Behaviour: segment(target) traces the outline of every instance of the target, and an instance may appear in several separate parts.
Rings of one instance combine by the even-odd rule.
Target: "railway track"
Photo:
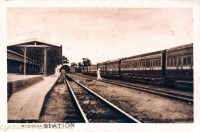
[[[175,92],[174,90],[170,90],[166,88],[159,88],[151,87],[140,85],[135,84],[126,82],[110,80],[106,79],[104,79],[99,81],[112,84],[119,86],[122,86],[127,88],[134,89],[139,91],[146,92],[162,96],[172,99],[174,99],[182,101],[193,104],[193,97],[192,95],[188,95],[180,92]],[[84,75],[76,74],[76,75],[88,78],[89,79],[94,79],[94,77],[89,77]]]
[[[54,122],[65,123],[71,123],[75,122],[78,123],[82,123],[85,121],[81,120],[80,115],[73,103],[70,93],[65,83],[57,83],[51,90],[46,98],[46,100],[44,104],[42,109],[40,119],[36,122],[43,123],[50,123]]]
[[[68,76],[66,77],[68,78],[66,81],[67,86],[70,92],[72,98],[77,109],[78,112],[79,110],[79,115],[81,115],[82,120],[86,123],[91,123],[89,122],[96,123],[140,123],[140,121],[136,119],[122,110],[105,99],[85,86],[78,82],[72,78]]]

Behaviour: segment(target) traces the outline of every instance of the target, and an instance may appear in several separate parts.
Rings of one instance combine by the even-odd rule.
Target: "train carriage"
[[[116,59],[116,60],[106,62],[106,75],[111,78],[119,78],[120,76],[120,59]]]
[[[99,63],[97,64],[97,68],[100,68],[100,72],[101,76],[105,76],[106,74],[106,69],[107,67],[106,62],[102,62],[104,63]]]
[[[126,80],[137,81],[142,82],[146,82],[150,83],[151,82],[155,84],[163,84],[164,82],[163,77],[165,73],[164,68],[165,70],[165,63],[164,59],[165,55],[165,50],[161,51],[153,52],[136,56],[134,56],[122,59],[121,61],[120,70],[121,76]]]
[[[166,52],[166,77],[167,85],[171,85],[179,87],[185,87],[193,89],[193,44],[188,44],[186,45],[180,46],[168,49]]]
[[[185,88],[191,91],[193,90],[193,44],[189,44],[185,45],[179,46],[165,50],[134,56],[126,58],[118,59],[101,63],[99,63],[96,65],[88,66],[87,69],[83,70],[83,72],[88,73],[91,75],[96,75],[97,68],[101,68],[101,75],[110,78],[120,79],[127,80],[133,82],[142,82],[155,84],[175,87],[176,88]]]
[[[88,66],[84,66],[83,68],[82,66],[81,73],[86,74],[88,73]]]
[[[96,71],[97,73],[97,65],[91,65],[89,66],[88,67],[88,74],[93,75],[93,76],[97,75]]]

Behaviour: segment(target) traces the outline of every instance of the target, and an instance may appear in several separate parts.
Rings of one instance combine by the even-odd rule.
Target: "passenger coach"
[[[99,63],[97,64],[97,68],[100,68],[100,72],[101,76],[105,77],[107,73],[106,71],[107,67],[107,63],[105,62],[101,63]]]
[[[122,59],[121,61],[120,70],[121,75],[124,79],[133,81],[144,82],[149,82],[157,84],[162,84],[164,83],[164,79],[163,76],[165,76],[165,50],[161,51],[160,51],[144,54],[140,55]]]
[[[160,85],[170,86],[178,88],[186,88],[191,91],[192,89],[193,91],[193,44],[188,44],[186,45],[180,46],[168,49],[135,56],[105,62],[90,66],[84,68],[83,72],[92,75],[96,75],[97,68],[101,68],[101,75],[105,77],[119,79],[121,79],[133,82],[142,82],[155,84]]]
[[[175,85],[179,87],[193,87],[193,44],[189,44],[187,45],[179,46],[174,48],[168,49],[166,52],[166,79],[167,83],[165,84],[171,85]]]
[[[119,78],[120,76],[120,59],[115,60],[106,62],[106,76],[110,78]]]
[[[87,67],[88,69],[88,74],[91,75],[95,76],[97,73],[96,74],[97,70],[97,65],[92,65]]]

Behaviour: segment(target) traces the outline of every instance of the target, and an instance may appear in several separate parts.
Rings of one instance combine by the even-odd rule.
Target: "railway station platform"
[[[7,91],[8,99],[10,98],[12,94],[17,92],[30,86],[43,80],[44,80],[43,76],[41,75],[25,75],[11,74],[7,74]]]
[[[13,121],[24,121],[22,120],[31,121],[38,120],[40,116],[40,112],[41,112],[44,101],[46,96],[50,90],[54,85],[56,82],[58,78],[58,77],[54,75],[50,75],[52,76],[43,77],[43,80],[28,87],[24,89],[14,93],[12,95],[8,101],[8,121],[12,122]],[[17,80],[19,79],[13,78],[8,80]],[[27,77],[23,77],[26,78],[27,80]]]

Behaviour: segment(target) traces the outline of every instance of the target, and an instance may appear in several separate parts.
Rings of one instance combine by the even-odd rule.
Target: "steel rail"
[[[169,91],[158,90],[150,89],[146,88],[148,87],[144,87],[136,85],[126,84],[122,82],[118,82],[109,80],[99,80],[99,81],[108,83],[113,84],[118,86],[122,86],[126,87],[130,89],[134,89],[139,91],[148,92],[154,94],[156,94],[162,96],[169,97],[174,99],[178,99],[185,102],[189,102],[193,103],[193,98],[192,96],[182,95],[184,94],[173,93]],[[92,78],[90,77],[84,76],[84,77],[88,78]],[[84,75],[80,75],[78,76],[82,76]]]
[[[159,95],[172,98],[181,100],[185,102],[189,102],[193,103],[193,99],[185,97],[181,97],[181,95],[174,95],[176,94],[173,95],[165,92],[159,91],[154,90],[141,87],[139,88],[134,86],[130,86],[126,84],[122,84],[114,82],[109,81],[105,81],[105,82],[116,85],[120,86],[124,86],[128,88],[138,90],[138,91],[149,92],[150,93]]]
[[[116,85],[119,85],[117,84],[122,85],[120,84],[125,85],[136,87],[139,87],[145,89],[151,89],[152,90],[161,92],[169,94],[173,94],[174,95],[183,97],[192,99],[193,97],[193,96],[181,94],[179,93],[175,93],[172,91],[167,91],[169,90],[166,91],[161,89],[157,89],[155,90],[150,87],[143,86],[138,84],[132,84],[129,82],[121,82],[113,80],[103,79],[105,80],[100,80],[98,81],[104,82],[111,83],[109,82],[116,83]],[[82,76],[88,78],[93,78],[91,77],[86,76],[84,75],[76,74],[74,75]]]
[[[78,108],[79,112],[80,112],[82,117],[85,122],[85,123],[89,123],[88,119],[87,118],[80,105],[77,98],[76,97],[67,79],[64,81],[66,81],[66,85],[67,85],[70,92],[71,93],[74,100]]]
[[[66,75],[80,86],[86,90],[90,93],[92,94],[99,99],[108,105],[112,108],[114,109],[129,119],[136,123],[141,123],[141,122],[130,115],[124,111],[113,104],[102,97],[91,90],[82,84],[78,82],[74,79],[70,77],[68,75]]]
[[[178,96],[179,96],[186,98],[190,99],[194,98],[191,96],[178,93],[173,93],[173,91],[166,91],[159,89],[152,89],[152,88],[139,85],[132,84],[123,82],[119,82],[115,81],[114,81],[105,80],[101,82],[108,82],[109,83],[110,82],[115,83],[121,85],[119,84],[126,85],[134,87],[139,87],[145,89],[154,91],[159,92],[165,93],[168,94],[172,94]]]

